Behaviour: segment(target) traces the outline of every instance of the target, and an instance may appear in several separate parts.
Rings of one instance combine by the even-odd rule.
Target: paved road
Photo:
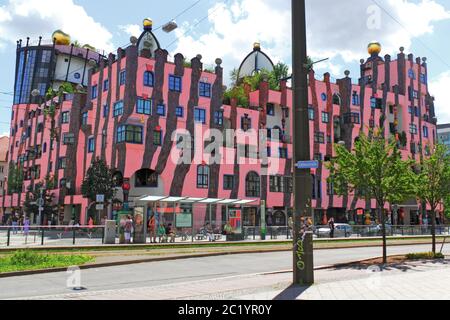
[[[292,255],[288,252],[280,252],[276,253],[247,254],[169,261],[94,269],[83,270],[81,276],[81,285],[91,291],[118,289],[149,287],[175,283],[220,278],[231,276],[286,270],[291,268]],[[45,295],[62,294],[74,292],[66,288],[66,282],[69,275],[64,272],[0,279],[0,299],[33,297]],[[346,262],[375,257],[381,255],[381,248],[360,248],[325,250],[315,251],[315,266],[320,266]],[[414,246],[388,247],[388,254],[400,254],[429,251],[431,245],[418,245]],[[450,246],[445,249],[445,254],[450,254]]]

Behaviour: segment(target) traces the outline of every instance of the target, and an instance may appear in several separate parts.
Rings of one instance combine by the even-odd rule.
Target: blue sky
[[[367,57],[366,46],[369,41],[378,40],[383,44],[383,54],[396,54],[400,46],[420,57],[427,56],[429,65],[431,92],[437,98],[439,122],[450,122],[450,63],[448,33],[450,29],[450,0],[307,0],[309,53],[314,59],[331,58],[328,62],[316,66],[318,77],[329,70],[334,78],[342,77],[345,70],[349,69],[355,80],[358,76],[359,59]],[[16,39],[29,37],[36,40],[39,35],[49,39],[55,29],[61,28],[75,39],[111,51],[128,43],[131,34],[138,36],[143,18],[148,17],[152,18],[156,27],[168,21],[199,0],[173,0],[159,1],[129,0],[125,2],[116,0],[0,0],[0,92],[12,93],[13,89]],[[160,30],[155,32],[163,48],[167,48],[171,55],[179,51],[189,59],[202,53],[204,63],[211,66],[217,57],[223,58],[226,74],[241,61],[252,48],[253,42],[260,41],[264,50],[276,61],[284,61],[290,65],[290,0],[201,0],[195,6],[177,19],[180,28],[172,34],[166,34]],[[8,132],[12,95],[0,94],[0,134]],[[210,15],[207,19],[195,26],[200,20]]]

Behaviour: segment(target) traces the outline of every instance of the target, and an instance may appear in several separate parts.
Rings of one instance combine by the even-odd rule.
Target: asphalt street
[[[155,286],[192,281],[222,278],[232,276],[288,270],[292,268],[292,253],[288,252],[230,255],[202,258],[198,258],[148,263],[83,270],[81,272],[81,285],[89,291],[150,287]],[[52,273],[6,278],[0,279],[0,299],[23,298],[57,294],[64,294],[74,292],[66,286],[70,275],[66,272]],[[314,253],[314,266],[321,266],[377,257],[381,256],[381,248],[371,247],[369,248],[361,248],[318,250]],[[397,246],[388,248],[388,255],[430,251],[432,245],[415,245],[413,246]],[[445,254],[450,255],[450,245],[443,249]]]

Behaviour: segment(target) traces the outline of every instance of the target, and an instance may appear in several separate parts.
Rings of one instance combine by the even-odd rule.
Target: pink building
[[[170,62],[167,50],[162,50],[148,23],[140,38],[128,47],[106,57],[84,49],[52,45],[26,46],[18,45],[15,99],[11,121],[11,136],[8,162],[18,165],[25,174],[22,190],[11,190],[0,200],[3,207],[20,213],[28,189],[49,175],[58,182],[54,186],[56,213],[64,223],[68,223],[73,215],[83,223],[92,212],[88,211],[89,201],[81,196],[81,185],[87,169],[95,158],[102,158],[116,171],[117,191],[113,205],[109,207],[109,213],[123,207],[123,182],[130,182],[129,207],[137,211],[156,210],[172,221],[175,213],[193,210],[196,227],[209,220],[218,225],[226,219],[229,209],[235,207],[236,200],[245,200],[238,207],[243,210],[244,225],[259,225],[261,220],[261,200],[265,200],[266,220],[273,225],[285,225],[292,212],[292,92],[285,81],[281,81],[279,91],[270,90],[266,81],[255,92],[247,90],[249,106],[239,106],[235,99],[224,105],[224,74],[218,58],[214,70],[205,70],[200,55],[187,62],[182,54],[176,54]],[[310,115],[311,157],[320,161],[320,168],[313,171],[313,192],[312,205],[315,209],[315,222],[319,223],[333,215],[337,221],[363,223],[362,212],[369,212],[375,217],[375,202],[362,201],[353,196],[339,197],[333,194],[333,187],[327,183],[328,172],[323,164],[333,155],[333,144],[342,141],[350,148],[360,133],[380,124],[385,124],[385,136],[397,135],[404,156],[412,155],[418,160],[430,150],[435,143],[436,129],[433,99],[428,92],[426,60],[405,55],[402,48],[396,58],[380,57],[377,49],[367,60],[361,60],[361,72],[355,85],[348,72],[333,84],[328,73],[320,77],[312,71],[310,75]],[[39,99],[30,94],[35,88],[41,92],[66,80],[85,87],[87,92],[68,96],[60,103],[56,116],[56,139],[50,144],[50,121],[40,109]],[[249,75],[258,70],[274,68],[270,59],[257,45],[240,66],[240,76]],[[419,205],[413,200],[406,204],[399,204],[403,209],[393,217],[395,223],[419,224]],[[140,201],[144,196],[216,199],[212,206],[202,203],[149,203]],[[66,70],[62,77],[55,70]]]

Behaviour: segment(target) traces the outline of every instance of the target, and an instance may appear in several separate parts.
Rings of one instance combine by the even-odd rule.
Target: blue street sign
[[[317,161],[299,161],[298,163],[297,161],[296,168],[299,169],[318,169],[319,167],[319,162]]]

